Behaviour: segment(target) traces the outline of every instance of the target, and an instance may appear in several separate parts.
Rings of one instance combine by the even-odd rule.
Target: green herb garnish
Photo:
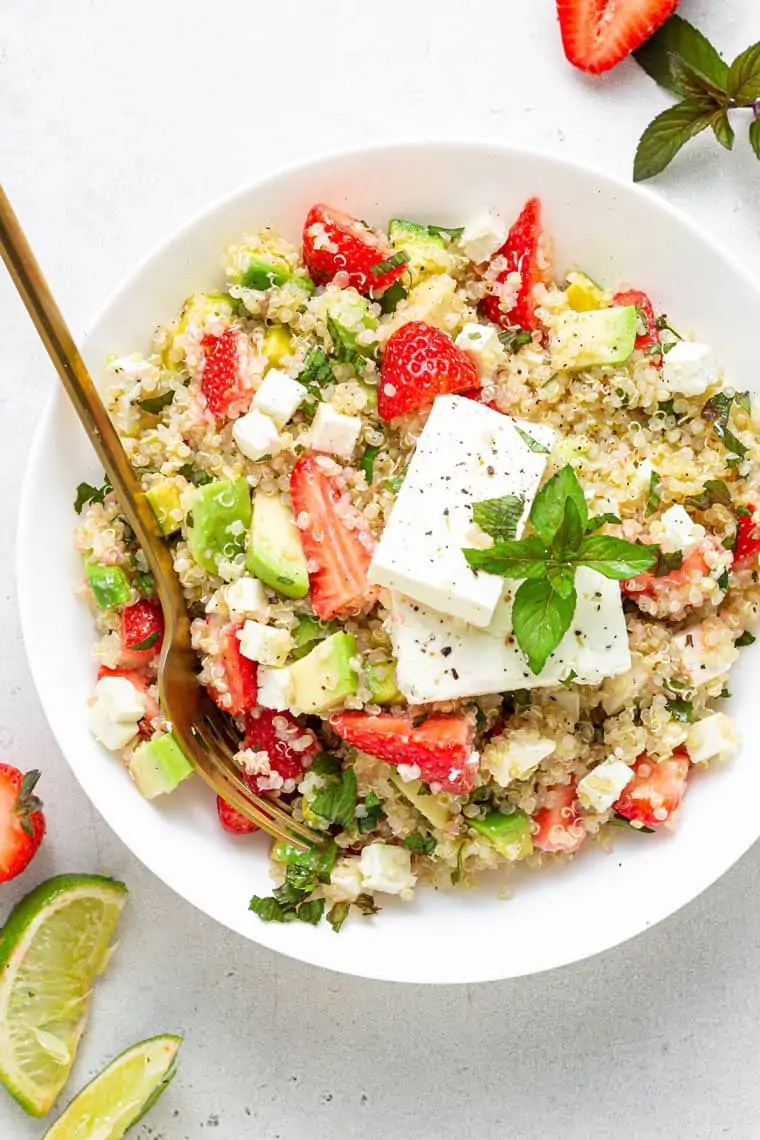
[[[143,410],[151,414],[158,414],[173,402],[175,394],[175,390],[171,389],[157,396],[145,398],[137,401],[138,406]]]
[[[155,584],[153,576],[150,572],[139,572],[135,575],[134,582],[135,587],[142,596],[152,597],[155,593]]]
[[[515,430],[531,452],[537,453],[550,454],[550,448],[541,443],[532,436],[516,425],[513,425]]]
[[[325,787],[318,790],[313,798],[312,809],[315,814],[330,823],[338,824],[347,830],[355,824],[355,812],[357,800],[357,782],[355,772],[351,769],[342,772],[340,776]]]
[[[365,450],[360,461],[359,467],[365,475],[368,486],[371,486],[373,481],[373,471],[375,459],[380,449],[376,446],[368,446]]]
[[[525,507],[525,498],[514,495],[508,495],[498,499],[485,500],[473,505],[472,512],[474,521],[479,528],[498,542],[512,540],[516,538],[518,526],[521,520]]]
[[[305,386],[309,394],[310,401],[313,403],[322,399],[322,390],[325,386],[334,382],[334,376],[330,362],[323,349],[314,346],[309,352],[305,360],[303,369],[296,379]],[[338,344],[338,337],[331,333],[334,344]],[[328,318],[328,331],[332,322]]]
[[[724,481],[720,480],[708,480],[699,495],[687,497],[684,501],[684,505],[704,512],[715,505],[721,505],[732,509],[732,502],[730,492]]]
[[[417,854],[432,855],[436,849],[437,843],[436,839],[431,836],[425,836],[419,833],[414,833],[404,838],[403,843],[411,852]]]
[[[677,570],[681,569],[683,562],[683,555],[682,550],[666,553],[655,546],[649,548],[655,556],[656,560],[651,572],[653,576],[658,578],[665,577]]]
[[[677,698],[666,701],[666,706],[673,719],[679,722],[689,724],[693,723],[693,702],[682,698]]]
[[[659,474],[653,470],[650,476],[648,495],[644,513],[647,518],[654,514],[659,508],[661,504],[661,482]]]
[[[112,491],[112,487],[106,476],[104,476],[104,483],[99,489],[85,482],[78,484],[76,496],[74,503],[74,508],[77,514],[81,514],[84,506],[90,503],[102,503],[107,495]]]
[[[532,333],[528,330],[517,327],[510,327],[498,334],[498,338],[507,351],[514,354],[522,347],[532,341]]]
[[[350,908],[350,903],[345,901],[334,904],[326,916],[327,921],[335,932],[339,933],[343,925],[349,914]]]
[[[154,647],[161,636],[159,631],[154,631],[139,643],[129,646],[130,650],[141,651],[150,649]]]
[[[654,829],[646,826],[636,826],[630,821],[624,817],[616,813],[606,822],[610,825],[625,828],[637,832],[654,834]]]
[[[330,753],[320,752],[315,758],[311,766],[310,771],[320,775],[330,776],[339,775],[342,770],[342,766],[340,758]]]
[[[383,314],[391,314],[395,312],[398,304],[408,296],[408,289],[399,279],[390,285],[383,293],[379,300],[380,307]]]
[[[748,449],[744,443],[728,428],[730,414],[736,395],[730,391],[718,393],[709,399],[703,407],[701,412],[702,418],[711,423],[716,434],[730,454],[727,462],[729,466],[735,466],[746,456]]]
[[[455,870],[451,874],[451,883],[455,886],[459,884],[463,876],[464,842],[460,844],[457,854],[457,858]]]
[[[211,476],[201,469],[195,467],[191,464],[187,464],[180,467],[178,473],[195,486],[203,486],[213,481]]]
[[[357,827],[360,834],[366,834],[374,830],[384,816],[381,802],[378,796],[374,793],[370,792],[366,797],[364,803],[366,814],[357,816]]]
[[[409,257],[406,252],[399,250],[386,259],[370,267],[370,273],[374,276],[378,277],[384,275],[392,270],[409,262]]]
[[[592,533],[602,528],[607,525],[617,525],[621,524],[621,520],[617,515],[607,512],[589,519],[585,528],[586,533]]]
[[[755,643],[756,637],[748,631],[744,631],[734,642],[735,646],[740,648],[749,646]]]

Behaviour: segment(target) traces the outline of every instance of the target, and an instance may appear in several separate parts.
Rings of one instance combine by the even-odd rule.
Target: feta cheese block
[[[578,684],[598,684],[606,677],[627,672],[632,663],[619,583],[582,566],[576,574],[578,601],[573,623],[539,675],[532,673],[512,633],[511,610],[517,583],[501,580],[503,593],[488,631],[451,618],[400,595],[393,596],[390,632],[397,664],[396,674],[397,686],[410,703],[415,704],[557,685],[574,670]]]
[[[370,582],[401,593],[426,606],[481,627],[489,626],[502,590],[503,578],[471,569],[461,550],[475,545],[480,532],[473,525],[472,504],[509,495],[523,496],[526,505],[517,531],[520,537],[545,469],[548,453],[532,451],[518,432],[518,427],[549,450],[554,445],[555,433],[545,426],[518,421],[460,396],[438,396],[422,432],[390,518],[374,554],[369,571]]]
[[[681,340],[677,342],[663,355],[662,374],[663,383],[671,394],[692,397],[700,395],[719,381],[720,373],[716,357],[710,346],[697,342]]]
[[[468,222],[459,238],[459,245],[467,257],[476,263],[481,264],[489,260],[505,243],[508,233],[505,223],[496,215],[489,211],[485,211],[474,217]]]

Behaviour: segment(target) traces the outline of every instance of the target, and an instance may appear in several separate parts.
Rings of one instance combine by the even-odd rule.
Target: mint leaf
[[[565,506],[568,499],[572,500],[577,508],[583,529],[588,521],[588,510],[584,494],[573,468],[567,465],[549,479],[534,500],[530,515],[530,522],[546,544],[550,544],[562,523],[565,515]]]
[[[171,389],[157,396],[142,399],[137,401],[138,406],[143,410],[151,414],[159,414],[165,407],[170,406],[176,393]]]
[[[656,560],[651,573],[656,577],[665,577],[674,571],[680,569],[683,564],[683,554],[681,550],[670,553],[664,553],[657,547],[649,547]]]
[[[727,112],[722,109],[714,114],[711,126],[717,140],[726,150],[732,150],[735,140],[735,132],[729,120]]]
[[[760,120],[754,120],[751,124],[749,130],[749,139],[755,154],[758,159],[760,159]]]
[[[158,641],[161,634],[156,630],[150,634],[145,639],[134,645],[127,647],[131,650],[140,651],[151,649]]]
[[[525,506],[525,498],[515,495],[508,495],[501,498],[482,501],[473,505],[473,520],[479,528],[498,542],[511,541],[516,539],[517,529],[522,517]]]
[[[649,124],[639,142],[634,161],[633,178],[635,182],[642,181],[662,172],[688,141],[712,125],[716,107],[712,100],[690,97],[661,113]]]
[[[716,504],[724,506],[730,509],[732,505],[731,495],[727,486],[722,480],[707,480],[700,494],[696,496],[688,496],[684,501],[684,506],[698,510],[705,511]]]
[[[513,425],[515,430],[522,440],[531,451],[535,453],[540,453],[549,454],[550,448],[547,447],[528,433],[516,425]]]
[[[725,90],[717,86],[702,72],[677,54],[669,53],[671,75],[681,94],[686,97],[690,96],[698,98],[706,96],[715,100],[718,105],[722,106],[725,100]]]
[[[464,233],[464,227],[445,227],[433,224],[429,224],[425,227],[430,235],[435,236],[445,236],[454,241]]]
[[[355,821],[355,811],[357,799],[357,782],[355,772],[351,770],[342,771],[340,779],[317,792],[313,799],[312,808],[315,814],[331,823],[339,824],[345,829],[352,827]]]
[[[740,648],[749,646],[755,643],[756,637],[748,631],[746,631],[738,637],[734,642],[735,646]]]
[[[518,644],[534,674],[539,674],[569,628],[576,608],[577,596],[574,586],[568,597],[562,597],[547,579],[522,582],[515,596],[512,613],[513,628]]]
[[[316,926],[320,922],[324,912],[325,906],[325,898],[319,898],[306,901],[301,904],[297,909],[297,916],[299,921],[305,922]]]
[[[284,922],[285,920],[283,908],[275,898],[271,897],[263,898],[259,896],[253,896],[250,901],[249,905],[249,909],[255,913],[263,922]]]
[[[650,476],[649,488],[647,501],[645,509],[645,517],[647,518],[654,514],[661,504],[661,495],[660,490],[661,482],[659,474],[653,470]]]
[[[755,102],[760,96],[760,42],[751,46],[739,55],[730,66],[727,83],[727,95],[740,106],[747,106]]]
[[[335,933],[339,933],[350,911],[350,903],[346,901],[335,903],[326,916],[327,921]]]
[[[508,578],[523,579],[544,577],[548,552],[539,538],[532,537],[518,541],[498,543],[489,550],[465,549],[463,553],[470,566]]]
[[[329,361],[325,353],[321,348],[316,347],[311,349],[305,360],[303,369],[296,379],[307,388],[312,401],[322,399],[321,391],[326,385],[334,382],[334,375]]]
[[[613,580],[623,580],[634,577],[653,568],[658,560],[650,548],[608,535],[594,535],[585,537],[578,553],[578,561],[588,567]]]
[[[665,705],[673,719],[679,722],[689,724],[693,723],[693,705],[692,701],[680,698],[668,700]]]
[[[750,395],[749,391],[735,393],[735,404],[751,416],[752,412],[751,395]]]
[[[578,551],[584,534],[584,527],[576,500],[570,498],[565,501],[565,514],[552,542],[552,552],[558,560],[566,560],[574,558]]]
[[[532,341],[532,333],[528,330],[516,327],[510,327],[498,334],[498,338],[501,343],[510,353],[514,353],[521,347]],[[522,432],[520,434],[525,438],[526,433]],[[532,442],[537,443],[534,439]]]
[[[379,447],[375,446],[368,446],[365,450],[360,461],[359,467],[365,475],[368,486],[371,486],[373,481],[373,471],[375,459],[379,451]]]
[[[212,481],[212,477],[201,469],[193,467],[193,464],[185,464],[177,472],[194,485],[201,486],[208,484]]]
[[[600,529],[606,525],[615,525],[621,523],[621,519],[614,514],[607,512],[600,515],[590,518],[586,525],[586,533],[591,533]]]
[[[734,433],[727,428],[720,427],[715,424],[715,430],[721,440],[729,453],[729,457],[727,461],[729,466],[734,466],[747,455],[748,448]]]
[[[403,843],[411,852],[419,854],[432,855],[436,849],[437,843],[436,839],[431,836],[424,836],[419,833],[413,833],[403,839]]]
[[[655,829],[645,826],[636,826],[628,819],[616,813],[612,817],[607,820],[607,825],[615,826],[628,829],[635,832],[651,834],[655,834]]]
[[[342,764],[340,758],[330,753],[320,752],[316,757],[311,766],[310,771],[320,775],[340,775],[342,770]]]
[[[374,276],[381,276],[400,266],[408,263],[409,257],[407,253],[403,251],[398,251],[386,259],[381,261],[370,267],[370,273]]]
[[[635,60],[650,77],[661,86],[678,96],[685,94],[674,80],[671,65],[674,58],[684,61],[700,74],[711,81],[718,89],[725,91],[728,80],[729,67],[707,38],[691,24],[678,15],[672,15],[658,31],[633,53]]]
[[[374,830],[384,816],[381,801],[375,793],[369,792],[366,797],[364,803],[366,814],[357,816],[357,827],[360,834],[366,834]]]
[[[729,391],[723,391],[717,393],[708,400],[703,407],[701,413],[702,418],[720,427],[725,427],[728,421],[735,394]]]
[[[575,571],[573,567],[554,565],[547,568],[547,577],[553,588],[562,598],[566,598],[570,597],[574,589]]]
[[[90,503],[102,503],[107,494],[111,492],[112,488],[108,479],[104,476],[104,483],[100,488],[96,488],[85,482],[79,484],[77,488],[76,497],[74,503],[74,508],[77,514],[81,514],[84,506]]]
[[[406,286],[402,284],[401,280],[397,280],[390,285],[383,293],[379,300],[380,307],[383,314],[391,314],[395,312],[399,303],[407,297],[409,291]]]

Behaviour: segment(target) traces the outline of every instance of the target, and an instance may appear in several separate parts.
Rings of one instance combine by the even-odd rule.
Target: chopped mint
[[[693,705],[692,701],[680,698],[667,700],[666,706],[673,719],[679,722],[689,724],[693,723]]]
[[[661,482],[659,474],[653,470],[650,476],[648,495],[645,511],[645,517],[647,518],[654,514],[659,508],[661,504]]]
[[[404,838],[403,843],[411,852],[417,854],[432,855],[436,849],[437,843],[436,839],[431,836],[424,836],[419,833],[414,833]]]
[[[111,484],[104,475],[104,483],[100,488],[96,488],[85,482],[78,484],[74,507],[77,514],[81,514],[84,506],[90,503],[102,503],[107,494],[112,491]]]
[[[390,285],[383,293],[379,300],[380,307],[383,314],[391,314],[395,312],[398,304],[408,296],[408,290],[399,279]]]
[[[755,643],[756,637],[748,631],[746,631],[738,637],[734,642],[735,646],[740,648],[749,646]]]
[[[515,430],[523,441],[532,452],[548,454],[550,449],[523,430],[515,425]]]
[[[507,495],[501,498],[485,500],[472,505],[473,520],[478,527],[497,542],[514,540],[517,535],[517,529],[522,517],[525,507],[525,498],[515,495]]]
[[[154,631],[143,640],[137,644],[128,647],[132,650],[141,651],[151,649],[158,642],[160,635],[159,631]]]
[[[375,459],[380,449],[376,446],[368,446],[365,450],[360,461],[359,467],[365,475],[368,486],[372,486],[374,463]]]
[[[499,340],[509,353],[515,353],[518,349],[532,341],[532,333],[528,330],[517,327],[513,327],[505,330],[499,334]]]
[[[212,482],[212,477],[201,469],[195,467],[191,464],[186,464],[179,469],[178,473],[194,485],[200,487]]]
[[[316,815],[329,822],[338,824],[347,830],[355,824],[355,813],[357,798],[357,784],[356,775],[353,770],[347,770],[325,787],[317,791],[312,804],[312,809]]]
[[[175,390],[171,389],[157,396],[145,398],[137,401],[138,406],[143,410],[151,414],[158,414],[173,402],[175,394]]]
[[[378,796],[371,791],[366,797],[363,805],[366,810],[365,815],[357,815],[357,826],[360,834],[366,834],[374,830],[384,815],[381,802]]]
[[[328,922],[336,934],[339,933],[349,913],[351,904],[346,901],[342,901],[334,904],[326,916]]]
[[[378,277],[383,275],[398,267],[408,263],[409,257],[407,253],[403,251],[398,251],[388,258],[370,267],[370,271],[372,275]]]

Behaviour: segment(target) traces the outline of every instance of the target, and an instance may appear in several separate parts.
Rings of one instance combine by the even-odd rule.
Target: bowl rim
[[[33,472],[37,468],[51,419],[65,394],[57,383],[47,400],[33,435],[21,484],[18,507],[14,567],[18,610],[24,647],[35,690],[61,754],[91,804],[132,855],[183,900],[234,933],[295,960],[329,970],[334,973],[387,982],[431,985],[484,983],[539,974],[594,957],[624,943],[671,917],[717,882],[752,846],[758,835],[730,850],[727,858],[716,859],[697,886],[690,887],[677,904],[656,908],[647,924],[603,938],[592,952],[574,952],[549,965],[506,973],[483,969],[476,974],[449,979],[390,976],[359,963],[352,969],[330,965],[317,942],[274,943],[265,924],[260,924],[255,937],[239,930],[218,913],[196,900],[147,852],[136,853],[127,827],[122,828],[118,813],[106,813],[60,745],[47,693],[39,683],[33,639],[32,599],[25,584],[23,567],[31,522]],[[405,139],[322,151],[278,167],[215,198],[144,253],[121,278],[83,328],[80,347],[85,350],[89,338],[134,279],[207,218],[222,211],[255,190],[332,162],[388,154],[404,154],[428,149],[499,153],[519,160],[527,157],[563,169],[590,176],[606,187],[633,196],[669,217],[721,260],[760,298],[760,278],[689,215],[650,189],[599,169],[594,163],[572,159],[541,148],[477,138],[465,140],[446,136],[430,139]]]

